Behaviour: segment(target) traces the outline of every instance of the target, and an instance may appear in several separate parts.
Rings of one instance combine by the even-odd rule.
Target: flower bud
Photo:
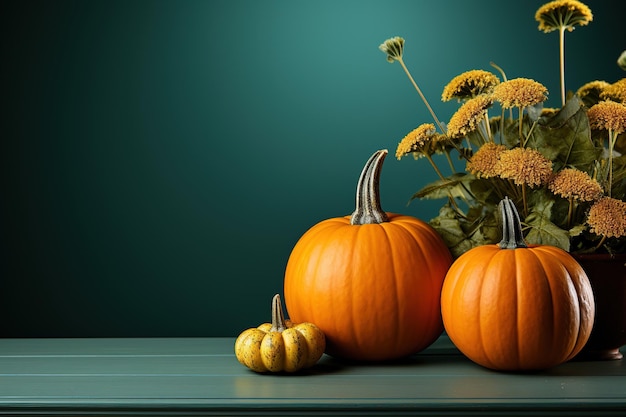
[[[624,70],[626,70],[626,50],[622,52],[617,61],[618,65]]]

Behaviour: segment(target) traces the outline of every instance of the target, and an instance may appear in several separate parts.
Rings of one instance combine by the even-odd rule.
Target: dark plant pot
[[[626,344],[626,254],[612,256],[607,254],[589,254],[585,255],[574,255],[575,258],[584,269],[590,281],[593,290],[596,308],[594,325],[589,340],[577,358],[581,360],[620,360],[623,356],[619,349]]]

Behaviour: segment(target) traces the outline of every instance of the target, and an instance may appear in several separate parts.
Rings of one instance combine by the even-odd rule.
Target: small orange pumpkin
[[[591,285],[584,271],[571,255],[559,248],[545,245],[526,245],[523,238],[519,216],[512,201],[506,198],[500,203],[504,227],[502,241],[498,244],[480,246],[467,251],[454,262],[445,279],[442,291],[442,315],[447,334],[460,351],[473,361],[485,367],[497,370],[517,371],[546,369],[560,364],[574,357],[583,347],[588,339],[593,325],[595,308]]]
[[[285,302],[291,319],[313,322],[326,334],[327,354],[348,359],[377,361],[398,358],[418,352],[433,343],[443,331],[440,310],[440,297],[443,280],[452,260],[451,254],[442,239],[430,225],[413,217],[383,212],[380,206],[379,185],[380,172],[387,150],[380,150],[373,154],[364,167],[357,186],[356,209],[352,215],[325,220],[313,226],[297,242],[288,260],[284,283]]]

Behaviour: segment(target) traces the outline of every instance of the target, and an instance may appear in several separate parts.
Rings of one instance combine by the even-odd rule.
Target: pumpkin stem
[[[356,208],[351,217],[350,223],[353,225],[377,224],[389,221],[387,215],[381,208],[379,187],[382,164],[388,152],[386,149],[375,151],[366,163],[359,178],[356,193]]]
[[[503,237],[498,246],[502,249],[507,249],[528,248],[524,240],[522,230],[520,218],[516,207],[512,201],[507,196],[499,203],[502,216],[503,226]]]
[[[281,332],[287,329],[285,322],[281,301],[279,293],[273,297],[272,304],[272,311],[271,315],[272,319],[271,324],[272,325],[270,331],[274,331]]]

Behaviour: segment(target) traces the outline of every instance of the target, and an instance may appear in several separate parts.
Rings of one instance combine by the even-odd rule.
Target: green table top
[[[623,361],[591,362],[570,362],[544,372],[525,374],[498,373],[478,366],[460,354],[444,335],[426,351],[402,361],[388,364],[351,364],[326,356],[311,370],[296,375],[262,375],[254,373],[238,363],[233,352],[234,338],[59,339],[0,339],[0,414],[65,415],[289,415],[536,415],[626,415],[626,367]]]

